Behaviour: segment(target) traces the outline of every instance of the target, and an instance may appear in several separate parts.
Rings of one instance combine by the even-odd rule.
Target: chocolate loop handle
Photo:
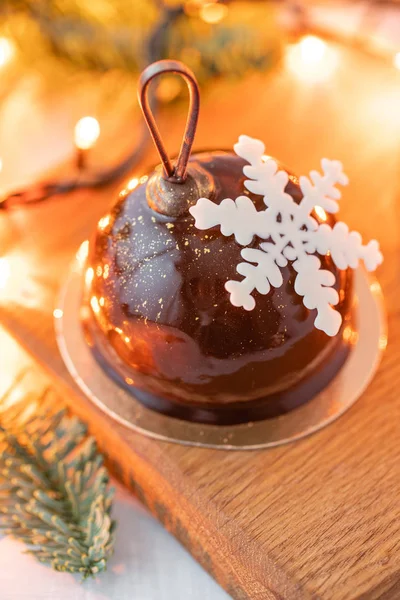
[[[142,73],[139,79],[138,90],[138,99],[147,125],[163,165],[164,173],[164,178],[174,183],[181,183],[185,181],[186,170],[194,139],[199,115],[200,97],[199,89],[197,81],[192,71],[179,61],[171,60],[160,60],[148,66]],[[172,164],[166,150],[149,103],[147,91],[151,81],[158,76],[165,73],[176,73],[182,76],[189,88],[189,110],[184,135],[175,168]]]

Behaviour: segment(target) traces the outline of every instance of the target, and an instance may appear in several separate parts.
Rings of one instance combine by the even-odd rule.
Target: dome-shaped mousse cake
[[[321,258],[323,267],[334,274],[339,301],[335,308],[343,319],[338,335],[330,337],[315,327],[315,310],[308,310],[294,288],[296,272],[290,264],[281,269],[283,284],[265,295],[254,292],[255,306],[253,310],[232,306],[225,282],[239,278],[235,268],[241,261],[242,248],[233,236],[225,237],[217,227],[199,231],[188,208],[195,205],[197,198],[189,198],[184,214],[174,217],[163,216],[149,205],[147,192],[152,176],[142,178],[134,190],[124,192],[109,213],[99,221],[96,233],[90,244],[84,301],[88,309],[84,326],[95,355],[108,372],[145,404],[154,409],[180,418],[213,423],[230,423],[254,420],[283,413],[308,400],[329,383],[343,364],[349,351],[347,329],[351,324],[352,300],[352,271],[338,269],[329,257]],[[230,152],[208,152],[192,156],[190,162],[201,166],[214,184],[209,198],[215,203],[243,195],[245,191],[243,169],[247,161]],[[302,196],[297,180],[291,176],[285,190],[298,202]],[[246,192],[258,211],[265,209],[262,196]],[[256,248],[260,240],[254,239],[249,247]]]
[[[346,360],[354,338],[353,271],[361,258],[371,271],[383,260],[376,240],[363,246],[361,236],[333,218],[341,194],[335,185],[348,183],[339,161],[322,160],[322,174],[314,171],[299,180],[266,154],[263,142],[242,135],[232,151],[209,151],[190,155],[198,114],[198,90],[193,74],[180,63],[161,61],[150,66],[141,77],[140,102],[163,165],[148,175],[131,181],[106,216],[101,218],[90,243],[85,275],[82,318],[87,341],[100,364],[141,403],[154,410],[184,420],[220,425],[243,423],[278,416],[310,400],[331,382]],[[189,84],[191,104],[184,140],[175,168],[171,165],[162,143],[145,92],[150,79],[166,70],[180,73]]]

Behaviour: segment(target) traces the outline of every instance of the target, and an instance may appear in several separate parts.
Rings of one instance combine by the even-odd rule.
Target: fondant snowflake
[[[233,280],[227,281],[225,285],[233,305],[250,311],[255,307],[254,290],[266,295],[272,287],[278,288],[284,283],[280,269],[290,262],[297,273],[294,284],[295,292],[303,297],[303,303],[309,309],[317,309],[315,326],[330,336],[336,335],[340,328],[342,320],[341,315],[333,308],[339,301],[338,293],[333,287],[336,277],[329,271],[321,268],[321,263],[316,253],[323,255],[330,254],[333,261],[339,269],[356,268],[362,258],[368,271],[372,271],[382,262],[383,258],[376,239],[363,246],[361,236],[358,232],[350,231],[345,223],[339,221],[332,227],[325,223],[319,224],[311,213],[316,209],[317,214],[323,211],[334,214],[338,211],[341,194],[336,185],[345,185],[349,182],[340,162],[322,159],[321,163],[323,174],[312,171],[309,178],[302,176],[299,181],[303,197],[298,205],[285,190],[289,177],[285,171],[279,170],[276,162],[264,156],[265,146],[261,141],[242,135],[234,147],[235,153],[250,163],[242,169],[246,177],[245,186],[251,193],[263,195],[266,210],[257,211],[251,199],[244,195],[234,199],[225,199],[218,205],[208,199],[200,198],[190,210],[195,219],[195,226],[202,231],[219,225],[223,236],[234,235],[237,243],[247,247],[255,236],[267,241],[260,243],[259,248],[245,248],[240,252],[244,261],[237,265],[237,272],[244,277],[241,281]]]

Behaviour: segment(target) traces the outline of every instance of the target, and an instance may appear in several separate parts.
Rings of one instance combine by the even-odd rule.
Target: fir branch
[[[8,405],[9,393],[4,396],[0,413],[0,530],[27,544],[29,552],[41,562],[49,564],[56,570],[82,574],[84,579],[104,571],[113,549],[115,524],[111,517],[113,489],[109,487],[109,478],[101,455],[97,452],[95,440],[87,434],[86,426],[75,417],[69,415],[65,409],[60,410],[48,390],[40,397],[40,402],[28,395],[17,403]]]

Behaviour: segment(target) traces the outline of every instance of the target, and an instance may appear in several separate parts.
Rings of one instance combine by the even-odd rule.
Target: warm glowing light
[[[109,225],[110,221],[110,217],[109,215],[105,215],[107,216],[101,218],[98,223],[98,225],[99,229],[103,230]]]
[[[265,163],[266,162],[272,158],[270,155],[264,155],[266,154],[262,155],[261,159],[263,163],[264,162]]]
[[[127,189],[130,191],[134,190],[137,186],[139,182],[139,180],[138,178],[134,178],[130,180],[127,185]]]
[[[85,277],[85,282],[88,287],[91,283],[92,283],[94,275],[94,271],[92,267],[90,267],[86,270]]]
[[[317,205],[317,206],[314,207],[314,210],[317,215],[321,221],[326,221],[327,219],[327,214],[323,208]]]
[[[4,37],[0,37],[0,68],[6,65],[12,60],[15,51],[14,46],[10,40]]]
[[[5,258],[0,258],[0,290],[5,288],[9,279],[11,270],[10,271],[10,266],[9,261]]]
[[[78,250],[76,254],[76,258],[80,266],[82,266],[85,262],[87,258],[89,249],[89,241],[85,240],[81,245]]]
[[[327,46],[325,42],[321,39],[317,37],[312,35],[307,35],[300,41],[299,45],[301,57],[304,63],[313,64],[319,63],[323,60],[325,55],[327,51]]]
[[[104,307],[105,303],[105,301],[104,297],[100,297],[99,300],[99,305],[102,307]]]
[[[91,117],[84,117],[77,122],[74,130],[75,142],[76,147],[82,150],[86,150],[92,148],[96,142],[100,134],[100,127],[98,122],[95,118]]]
[[[380,294],[381,292],[381,287],[378,281],[373,281],[370,285],[370,289],[371,293],[376,294]]]
[[[209,24],[216,24],[222,21],[228,12],[228,6],[216,3],[207,3],[200,7],[200,18],[205,22]]]
[[[99,313],[100,312],[100,308],[97,297],[96,296],[92,296],[90,300],[90,304],[92,308],[92,309],[95,313]]]
[[[115,327],[115,332],[119,334],[120,335],[123,333],[121,328],[117,327]]]
[[[129,336],[125,336],[124,339],[126,343],[130,343],[130,338]]]
[[[396,69],[400,70],[400,51],[394,55],[393,62],[393,64]]]
[[[295,75],[301,79],[315,81],[320,81],[328,78],[333,72],[337,65],[337,54],[332,45],[328,45],[325,41],[315,36],[309,35],[303,38],[296,44],[287,46],[286,59],[286,65]]]
[[[387,346],[387,336],[384,334],[382,334],[379,338],[378,345],[380,350],[385,350]]]
[[[344,329],[343,334],[343,338],[346,342],[350,341],[353,332],[351,327],[349,326],[348,326]]]
[[[55,308],[53,312],[53,315],[55,319],[59,319],[63,317],[63,310],[59,308]]]
[[[357,343],[358,339],[358,332],[352,329],[351,326],[348,326],[344,329],[343,334],[343,340],[349,344],[351,345],[355,345]]]

